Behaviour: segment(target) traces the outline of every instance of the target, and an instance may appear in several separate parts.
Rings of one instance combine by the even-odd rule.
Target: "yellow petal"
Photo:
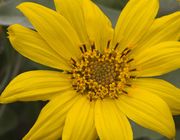
[[[58,97],[52,99],[42,110],[36,122],[29,132],[28,133],[23,139],[24,140],[56,140],[61,137],[64,124],[67,113],[78,98],[77,94],[75,92],[67,91],[58,96]]]
[[[135,87],[147,90],[148,91],[159,96],[160,97],[167,103],[170,108],[173,115],[179,115],[180,113],[180,90],[174,86],[169,83],[165,81],[160,79],[146,78],[139,78],[141,79],[137,79],[132,83]]]
[[[180,68],[180,42],[170,41],[166,42],[164,42],[156,45],[149,48],[145,48],[144,50],[139,53],[133,53],[131,57],[134,57],[134,64],[137,69],[136,75],[139,76],[156,76],[161,75],[176,69]]]
[[[71,83],[70,78],[68,75],[62,74],[63,73],[52,71],[38,70],[36,71],[32,71],[21,74],[13,79],[5,89],[1,95],[1,99],[3,103],[8,103],[16,101],[26,101],[43,100],[47,100],[51,98],[56,95],[60,94],[66,90],[73,90],[72,87]]]
[[[98,134],[101,140],[132,140],[133,138],[132,134],[132,130],[129,122],[126,116],[116,107],[115,102],[114,100],[110,99],[104,99],[102,100],[97,100],[97,101],[95,105],[95,123]]]
[[[54,0],[57,12],[59,13],[67,19],[72,26],[76,31],[82,43],[85,44],[89,43],[89,41],[87,33],[86,26],[84,18],[83,7],[83,0]]]
[[[41,6],[41,5],[29,2],[24,2],[17,7],[29,20],[38,32],[47,42],[51,47],[51,48],[57,52],[60,56],[61,57],[66,59],[75,58],[75,59],[79,57],[81,52],[78,46],[81,44],[77,35],[75,31],[67,20],[62,16],[56,12],[48,8]]]
[[[63,131],[62,139],[65,140],[94,140],[97,138],[97,134],[95,129],[94,118],[94,102],[90,102],[86,97],[80,97],[82,98],[78,99],[69,112],[68,112]]]
[[[38,33],[25,27],[24,27],[20,25],[16,24],[11,26],[8,28],[9,39],[13,47],[20,53],[24,56],[32,60],[41,64],[55,68],[62,69],[70,69],[70,67],[68,63],[67,64],[68,60],[62,59],[45,41]]]
[[[155,95],[150,93],[146,90],[144,90],[136,88],[129,89],[128,94],[128,95],[121,95],[117,101],[118,108],[124,113],[132,120],[136,122],[138,124],[144,127],[155,131],[171,139],[175,137],[175,127],[171,112],[168,106],[162,99]]]
[[[145,35],[140,41],[137,45],[137,51],[143,51],[143,48],[148,47],[150,47],[157,44],[161,42],[168,41],[176,41],[180,39],[180,12],[176,12],[174,13],[166,16],[160,17],[162,18],[157,18],[152,25]]]
[[[101,51],[107,46],[109,40],[110,41],[112,39],[113,35],[113,31],[112,26],[110,21],[103,13],[94,3],[89,0],[84,0],[83,3],[84,16],[87,29],[87,30],[91,44],[95,43],[96,48]]]
[[[157,0],[130,0],[125,7],[121,13],[115,28],[115,34],[114,43],[115,43],[119,42],[122,50],[126,47],[128,46],[133,47],[143,36],[150,27],[153,22],[158,10],[159,6],[159,1]]]

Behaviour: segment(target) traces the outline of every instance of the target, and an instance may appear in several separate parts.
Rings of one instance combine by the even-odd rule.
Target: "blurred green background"
[[[15,7],[20,3],[26,0],[0,0],[0,93],[1,93],[10,80],[20,73],[31,70],[42,69],[50,69],[46,67],[33,62],[25,58],[16,52],[11,46],[8,41],[6,32],[8,26],[14,23],[19,23],[24,25],[28,27],[32,27],[31,25]],[[18,102],[6,105],[0,105],[0,140],[20,140],[28,131],[34,123],[41,109],[47,102]],[[106,13],[111,20],[114,26],[121,10],[126,4],[127,0],[94,0],[94,2],[98,4],[102,10]],[[167,140],[162,136],[149,130],[143,128],[132,122],[133,129],[134,133],[134,138],[137,140]],[[173,0],[160,0],[160,10],[158,14],[158,17],[171,13],[175,11],[180,10],[180,2]],[[180,70],[177,70],[160,77],[158,77],[166,80],[172,83],[178,87],[180,87]],[[53,0],[28,0],[33,1],[54,9]],[[176,123],[177,131],[177,136],[176,140],[180,140],[180,116],[174,117]]]

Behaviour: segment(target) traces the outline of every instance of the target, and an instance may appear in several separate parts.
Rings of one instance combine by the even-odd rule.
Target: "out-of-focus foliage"
[[[0,61],[1,59],[0,68],[0,80],[1,78],[0,85],[0,91],[4,88],[8,81],[14,77],[14,76],[17,75],[18,70],[19,72],[18,68],[20,64],[21,63],[19,59],[20,55],[16,55],[15,51],[12,49],[10,45],[8,39],[7,41],[6,28],[4,27],[2,28],[1,28],[0,45]]]
[[[2,2],[0,4],[0,25],[10,25],[14,23],[20,23],[26,26],[31,27],[30,23],[28,23],[24,16],[16,9],[16,6],[21,3],[27,1],[35,2],[46,6],[49,7],[54,8],[53,1],[51,0],[1,0]]]
[[[28,27],[32,27],[30,23],[26,19],[15,7],[20,3],[26,1],[30,1],[38,3],[54,9],[53,0],[0,0],[0,93],[11,79],[18,74],[27,71],[37,69],[46,69],[48,68],[28,60],[23,57],[14,50],[9,43],[7,36],[6,30],[7,26],[15,23],[19,23],[24,25]],[[31,127],[35,121],[38,115],[40,110],[44,104],[44,102],[30,102],[26,103],[14,103],[7,105],[0,105],[0,140],[18,140],[22,138],[27,132]],[[115,24],[120,12],[128,0],[94,0],[107,15],[115,26]],[[137,140],[167,140],[156,133],[149,130],[143,128],[132,122],[133,129],[134,133],[134,138]],[[160,0],[160,10],[158,16],[165,15],[174,11],[180,10],[180,5],[177,0]],[[160,77],[172,83],[178,87],[180,87],[180,70],[178,70],[167,74]],[[175,117],[177,129],[177,140],[180,140],[180,116]]]
[[[166,13],[170,13],[179,9],[180,7],[180,0],[159,0],[160,2],[160,6],[161,4],[159,15],[165,15]],[[123,8],[127,2],[129,0],[93,0],[96,2],[102,5],[104,5],[110,8],[118,10]]]
[[[118,9],[116,10],[121,9],[124,7],[128,0],[93,0],[96,2],[102,5],[104,5],[113,9]]]
[[[16,126],[17,128],[18,120],[16,113],[15,114],[14,110],[11,109],[5,105],[1,106],[0,107],[0,136],[1,136],[7,132],[15,128]]]
[[[53,0],[0,0],[0,25],[10,25],[14,23],[20,23],[26,26],[31,27],[32,27],[28,21],[26,19],[16,8],[17,5],[22,2],[27,1],[35,2],[46,6],[54,9],[54,7]],[[121,10],[127,2],[129,0],[92,0],[97,3],[101,8],[108,16],[112,21],[114,26]],[[179,2],[175,0],[160,0],[160,10],[158,15],[160,16],[164,15],[168,13],[171,13],[180,9],[180,4],[178,4]]]

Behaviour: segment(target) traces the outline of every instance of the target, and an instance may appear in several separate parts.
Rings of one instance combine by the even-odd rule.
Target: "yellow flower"
[[[131,127],[127,117],[144,127],[156,131],[170,139],[175,137],[175,128],[172,116],[180,114],[180,90],[169,83],[162,80],[148,77],[158,76],[179,68],[180,66],[180,44],[177,40],[179,39],[180,23],[180,12],[176,12],[167,16],[155,19],[159,6],[158,0],[130,0],[122,12],[114,29],[113,29],[109,20],[101,11],[98,7],[88,0],[55,0],[55,4],[57,12],[37,4],[28,2],[22,3],[18,7],[29,20],[36,30],[32,30],[17,24],[10,26],[8,30],[10,42],[17,51],[26,57],[34,61],[57,69],[52,71],[44,70],[39,70],[27,72],[21,74],[11,81],[1,95],[0,103],[10,103],[16,101],[25,101],[50,100],[42,110],[35,124],[29,132],[24,138],[24,140],[55,140],[62,136],[62,140],[95,140],[98,136],[103,140],[132,140],[133,136]],[[63,73],[57,70],[64,69]]]

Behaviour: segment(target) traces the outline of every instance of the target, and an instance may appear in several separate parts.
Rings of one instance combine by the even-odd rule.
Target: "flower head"
[[[8,103],[16,101],[49,100],[49,102],[42,110],[35,124],[24,139],[30,139],[35,140],[44,139],[51,140],[56,139],[62,136],[62,140],[83,140],[85,139],[90,140],[95,139],[99,136],[103,140],[133,140],[131,127],[127,117],[146,128],[153,130],[169,138],[175,138],[175,129],[172,115],[180,114],[180,90],[167,82],[162,80],[148,77],[161,75],[176,69],[180,68],[180,44],[177,40],[179,39],[180,21],[180,13],[176,12],[167,16],[155,19],[159,6],[158,0],[133,0],[129,1],[119,17],[114,30],[109,20],[94,3],[89,0],[55,0],[56,11],[47,8],[37,4],[28,2],[22,3],[18,7],[29,20],[35,29],[35,31],[17,24],[8,27],[9,39],[13,47],[24,56],[34,61],[48,66],[54,68],[63,70],[63,72],[56,70],[39,70],[27,72],[21,74],[11,81],[1,95],[0,102],[4,103]]]

